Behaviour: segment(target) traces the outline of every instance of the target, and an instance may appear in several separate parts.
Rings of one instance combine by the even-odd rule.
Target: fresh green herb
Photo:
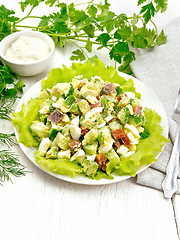
[[[18,91],[21,93],[25,85],[21,78],[19,81],[17,75],[15,74],[6,66],[0,61],[0,119],[5,120],[9,120],[10,122],[11,114],[13,111],[13,106],[18,97]],[[24,172],[25,167],[19,163],[18,157],[10,150],[0,150],[0,184],[6,180],[11,180],[9,174],[16,176],[25,175],[25,170]],[[0,6],[0,37],[4,36],[4,34],[10,33],[10,22],[18,19],[12,16],[11,16],[15,12],[7,10],[4,6]],[[14,137],[15,135],[14,133],[8,134],[0,133],[0,146],[6,145],[4,146],[10,147],[16,144]],[[3,19],[5,21],[2,23]],[[5,20],[9,21],[7,23]]]
[[[87,58],[92,61],[96,56],[90,58],[87,54],[92,52],[92,47],[93,45],[97,46],[97,51],[106,48],[109,52],[109,57],[115,61],[115,67],[119,62],[119,70],[131,74],[130,64],[135,58],[135,54],[130,47],[139,48],[153,48],[166,42],[166,37],[163,30],[158,34],[156,25],[153,21],[152,18],[159,12],[163,13],[167,7],[167,0],[138,0],[137,4],[141,7],[139,13],[134,13],[131,17],[123,13],[116,14],[110,10],[110,4],[107,0],[97,3],[93,0],[78,4],[70,3],[72,4],[61,3],[57,0],[23,0],[19,2],[23,13],[27,7],[30,7],[30,11],[21,19],[15,16],[15,12],[6,8],[2,4],[0,7],[0,40],[7,35],[22,28],[29,28],[44,32],[53,38],[56,44],[63,48],[68,41],[73,44],[78,48],[73,51],[70,59],[83,61]],[[51,7],[56,7],[57,11],[48,15],[36,16],[32,15],[33,9],[41,4],[45,4]],[[38,25],[29,26],[21,25],[21,21],[28,18],[36,18],[40,20]],[[79,5],[85,6],[82,11],[79,9]]]
[[[51,133],[50,134],[50,139],[53,141],[56,136],[58,132],[62,132],[62,130],[52,129]]]
[[[23,81],[22,79],[18,80],[18,78],[16,74],[12,72],[11,71],[8,66],[4,65],[0,60],[0,99],[3,98],[12,98],[16,96],[18,91],[21,92],[22,92],[23,87],[25,86]],[[10,86],[10,87],[7,86],[11,85]],[[12,86],[13,84],[13,88]]]
[[[2,182],[11,180],[10,175],[11,174],[17,177],[21,176],[26,174],[25,167],[19,162],[18,158],[19,157],[10,150],[1,150],[0,153],[0,184],[4,183]]]
[[[52,113],[56,108],[52,106],[52,104],[51,102],[49,109],[50,112]]]
[[[118,96],[124,93],[123,92],[123,91],[121,87],[120,86],[116,86],[115,88]]]
[[[43,122],[46,126],[47,121],[47,117],[44,117]]]
[[[62,96],[65,100],[68,96],[73,95],[74,91],[74,88],[72,84],[70,82],[70,88],[68,94],[66,96],[63,92]]]
[[[150,133],[147,127],[144,126],[144,130],[141,134],[140,132],[141,139],[144,139],[149,137]]]
[[[14,133],[8,134],[0,133],[0,145],[5,145],[9,147],[12,146],[16,145],[15,138],[14,140],[15,134]]]
[[[5,120],[10,120],[11,114],[13,111],[13,106],[15,102],[18,97],[16,95],[15,97],[7,98],[2,98],[0,101],[0,119]]]
[[[104,137],[102,132],[100,132],[98,136],[98,139],[97,139],[101,145],[104,144]]]

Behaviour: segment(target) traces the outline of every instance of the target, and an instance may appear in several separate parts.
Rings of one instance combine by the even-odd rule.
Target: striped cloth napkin
[[[168,117],[170,130],[169,133],[169,138],[171,142],[167,144],[165,148],[159,158],[157,162],[153,163],[149,168],[141,173],[137,177],[137,183],[143,185],[151,187],[157,189],[162,190],[161,184],[165,176],[166,169],[171,153],[176,131],[176,124],[171,118],[178,91],[180,87],[180,18],[177,18],[163,27],[164,31],[167,36],[167,41],[164,45],[148,50],[136,50],[136,60],[132,63],[131,67],[134,74],[136,78],[140,80],[153,89],[154,91],[161,101],[166,111]],[[178,181],[178,188],[177,194],[180,194],[180,172],[179,170]]]

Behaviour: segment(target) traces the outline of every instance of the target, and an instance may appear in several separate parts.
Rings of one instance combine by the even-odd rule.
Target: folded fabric
[[[134,74],[136,78],[137,78],[153,89],[154,91],[161,101],[166,111],[169,123],[169,137],[171,142],[166,145],[157,162],[153,163],[151,167],[141,173],[137,177],[137,183],[158,189],[162,190],[161,184],[165,176],[166,169],[171,153],[176,131],[176,124],[171,118],[178,91],[180,87],[180,24],[180,18],[177,18],[165,26],[163,28],[167,37],[167,42],[163,45],[154,48],[149,50],[135,50],[136,54],[136,60],[132,63],[131,67]],[[178,184],[179,188],[177,192],[180,195],[180,172],[179,170],[178,180]]]

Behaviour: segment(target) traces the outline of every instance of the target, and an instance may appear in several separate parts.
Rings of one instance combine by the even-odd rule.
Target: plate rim
[[[57,174],[49,171],[37,164],[33,158],[28,154],[28,150],[32,151],[33,149],[34,151],[37,149],[30,147],[25,147],[23,143],[19,143],[19,145],[21,149],[28,159],[37,167],[44,172],[58,179],[72,183],[86,185],[103,185],[115,183],[123,181],[128,179],[132,177],[133,176],[127,175],[119,176],[115,175],[114,178],[109,180],[104,178],[97,180],[88,178],[83,175],[78,175],[78,174],[74,177],[72,178],[69,176]],[[166,129],[163,128],[163,134],[166,138],[168,137],[169,129],[169,125],[168,121],[167,114],[160,100],[153,90],[147,85],[141,81],[134,77],[121,72],[118,72],[119,75],[125,78],[125,80],[132,79],[136,89],[138,84],[151,91],[158,102],[159,107],[160,106],[161,110],[163,113],[165,118],[164,121]],[[22,104],[26,104],[31,98],[37,97],[37,93],[35,97],[29,97],[30,94],[34,88],[34,87],[38,86],[38,88],[42,89],[42,85],[41,84],[42,80],[47,78],[47,77],[40,80],[34,84],[27,90],[18,103],[16,107],[15,112],[19,112],[21,109]],[[136,171],[136,175],[147,169],[151,164],[149,164]],[[17,141],[18,141],[19,137],[19,133],[18,129],[14,126],[14,130]],[[165,144],[162,149],[162,150],[158,155],[156,158],[158,160],[159,157],[163,151],[166,144]],[[81,177],[83,180],[85,181],[81,181]],[[163,117],[160,114],[161,118]],[[34,157],[35,159],[35,154]]]

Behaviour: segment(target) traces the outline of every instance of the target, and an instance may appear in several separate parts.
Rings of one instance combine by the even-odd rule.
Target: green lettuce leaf
[[[13,125],[17,127],[19,131],[20,135],[19,138],[19,142],[24,144],[27,147],[36,147],[40,144],[39,143],[33,136],[30,130],[30,127],[33,121],[39,119],[38,112],[39,114],[39,108],[40,104],[45,100],[42,99],[36,99],[38,98],[29,100],[26,106],[23,103],[21,111],[17,113],[13,113],[12,115],[12,119]]]
[[[48,171],[63,175],[68,175],[66,176],[74,177],[77,173],[81,173],[82,171],[82,167],[75,163],[68,161],[70,160],[64,159],[56,159],[52,160],[48,159],[48,160],[45,158],[41,156],[37,153],[36,154],[36,163],[37,163],[44,169],[48,170]]]

